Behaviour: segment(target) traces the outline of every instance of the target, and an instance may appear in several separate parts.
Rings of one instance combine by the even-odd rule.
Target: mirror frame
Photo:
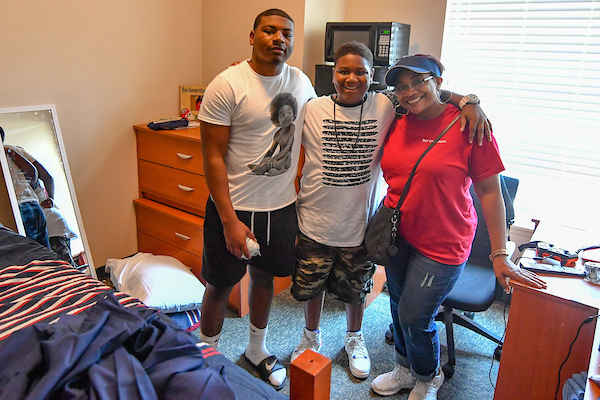
[[[41,111],[50,113],[52,117],[53,128],[65,175],[77,223],[81,241],[86,255],[88,266],[88,272],[92,277],[97,279],[97,276],[80,212],[79,206],[74,187],[62,135],[55,106],[55,104],[22,107],[0,108],[0,114],[30,112]],[[13,214],[19,235],[25,236],[25,231],[20,212],[13,184],[10,178],[10,173],[5,153],[3,150],[0,159],[10,202],[13,210]]]

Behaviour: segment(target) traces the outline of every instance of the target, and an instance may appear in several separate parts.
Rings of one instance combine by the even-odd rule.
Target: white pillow
[[[187,267],[178,260],[170,256],[154,255],[147,253],[138,253],[131,257],[123,259],[108,259],[105,268],[106,272],[110,272],[110,278],[116,289],[137,298],[149,307],[156,308],[168,312],[177,312],[200,308],[205,288],[203,284],[193,275]]]

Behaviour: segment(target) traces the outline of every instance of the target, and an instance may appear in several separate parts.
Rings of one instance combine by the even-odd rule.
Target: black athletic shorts
[[[223,227],[215,205],[210,196],[205,210],[203,260],[201,275],[207,282],[217,287],[230,287],[240,281],[246,272],[246,266],[251,265],[274,276],[283,277],[291,275],[294,269],[296,260],[295,243],[298,227],[295,203],[278,210],[267,212],[236,211],[238,219],[252,229],[260,247],[260,256],[256,256],[249,260],[240,260],[230,253],[227,249],[223,232]]]

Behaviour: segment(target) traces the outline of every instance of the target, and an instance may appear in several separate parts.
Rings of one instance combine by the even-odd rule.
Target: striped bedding
[[[109,293],[113,293],[119,302],[126,307],[137,306],[142,306],[141,302],[135,298],[115,290],[71,267],[68,263],[61,261],[35,261],[22,266],[6,266],[0,270],[0,341],[15,331],[39,322],[50,322],[63,314],[77,314],[90,307]]]

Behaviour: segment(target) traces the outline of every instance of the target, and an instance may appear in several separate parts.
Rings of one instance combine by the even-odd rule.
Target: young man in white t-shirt
[[[384,94],[367,91],[372,81],[373,55],[363,43],[352,42],[344,44],[336,51],[333,78],[336,94],[312,100],[307,107],[303,136],[303,143],[306,155],[297,206],[300,233],[297,243],[297,266],[293,276],[292,295],[304,304],[306,326],[303,331],[301,342],[291,355],[292,361],[308,348],[318,351],[320,347],[319,323],[326,291],[345,303],[347,330],[344,344],[349,360],[350,371],[357,378],[365,379],[370,371],[370,361],[362,334],[362,321],[365,298],[372,284],[373,267],[363,243],[367,221],[378,201],[377,187],[381,177],[380,166],[380,150],[388,130],[395,116],[394,106]]]
[[[294,41],[294,23],[289,15],[279,9],[270,9],[258,15],[250,35],[250,43],[253,47],[251,59],[229,68],[221,73],[210,83],[205,92],[199,114],[204,157],[205,176],[211,195],[207,203],[204,227],[204,247],[202,276],[207,282],[202,308],[201,339],[216,348],[221,332],[229,296],[233,287],[245,274],[247,264],[250,277],[249,295],[250,315],[250,341],[244,355],[263,379],[279,390],[286,380],[286,370],[265,346],[268,320],[273,296],[273,276],[289,276],[294,269],[297,226],[295,181],[299,156],[305,105],[309,99],[316,96],[310,81],[303,72],[285,63],[292,53]],[[285,145],[273,146],[284,119],[285,133],[292,133],[294,137],[285,139]],[[261,253],[251,257],[247,240],[257,241]],[[286,107],[278,105],[280,98],[288,98]],[[268,170],[256,165],[269,165]],[[279,115],[282,109],[289,115]]]

